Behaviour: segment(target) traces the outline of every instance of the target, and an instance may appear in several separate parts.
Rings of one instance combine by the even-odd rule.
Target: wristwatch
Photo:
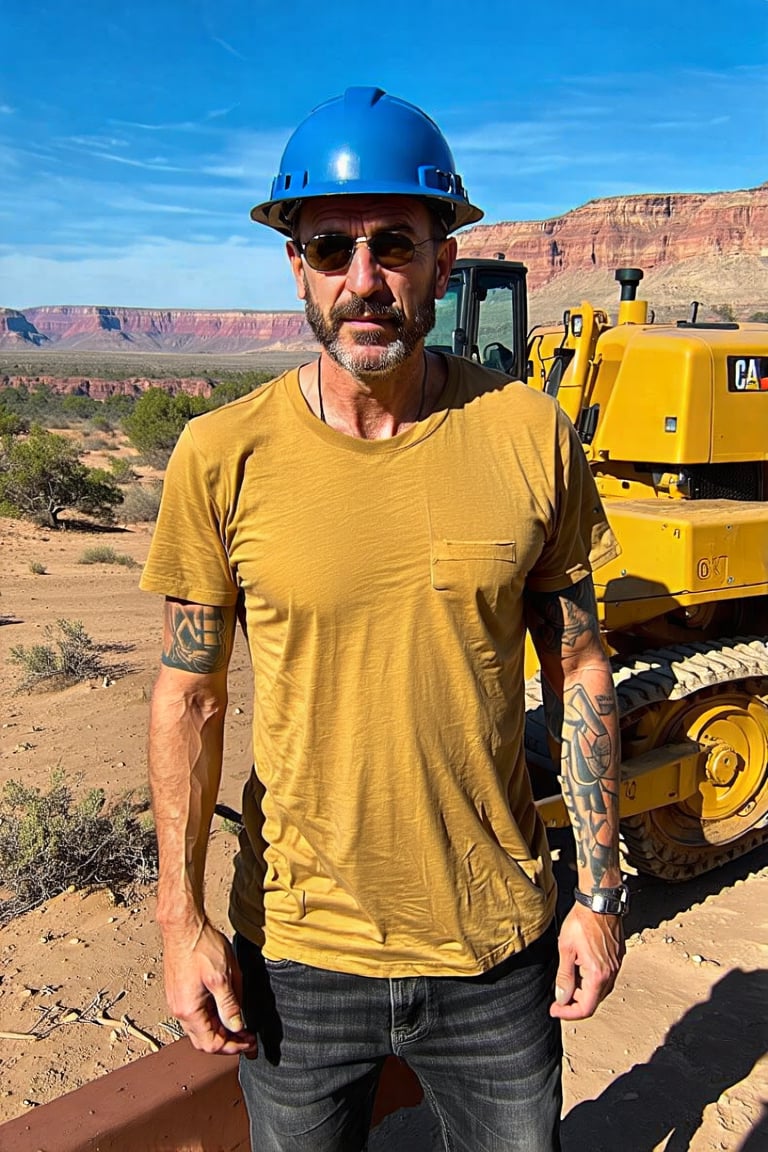
[[[575,900],[599,914],[624,916],[629,908],[629,891],[625,883],[618,886],[594,889],[591,894],[587,894],[575,887],[574,892]]]

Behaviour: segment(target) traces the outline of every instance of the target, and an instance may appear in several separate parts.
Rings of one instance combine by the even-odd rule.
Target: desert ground
[[[633,902],[627,924],[629,950],[616,988],[592,1021],[566,1027],[564,1148],[569,1152],[758,1152],[768,1148],[768,849],[762,849],[706,877],[673,887],[631,876]],[[149,548],[150,527],[117,528],[95,534],[74,528],[53,533],[23,522],[1,520],[0,682],[0,785],[14,779],[45,789],[57,770],[78,790],[100,785],[110,797],[145,789],[145,733],[160,636],[160,601],[137,591],[138,567],[77,563],[86,548],[105,543],[141,564]],[[0,928],[0,1122],[18,1115],[175,1039],[163,999],[159,938],[153,923],[153,887],[148,885],[126,893],[68,891]],[[121,648],[111,676],[52,692],[18,691],[19,669],[8,660],[11,647],[39,643],[46,627],[61,619],[80,620],[95,641]],[[234,655],[222,801],[236,808],[249,763],[250,696],[247,653],[241,644]],[[214,921],[226,928],[227,880],[237,841],[230,827],[217,816],[211,842],[208,901]],[[560,833],[555,849],[564,905],[573,883],[568,837]],[[379,1134],[376,1147],[402,1152],[413,1147],[393,1124]]]

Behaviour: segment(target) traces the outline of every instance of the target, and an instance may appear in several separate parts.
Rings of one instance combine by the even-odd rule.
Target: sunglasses
[[[381,231],[370,237],[353,237],[340,232],[316,235],[304,244],[297,240],[293,241],[295,247],[311,268],[322,273],[331,274],[345,271],[351,263],[358,244],[365,244],[376,262],[384,269],[395,269],[409,264],[413,259],[417,248],[432,242],[441,242],[442,238],[432,237],[420,242],[414,242],[405,234],[394,231]]]

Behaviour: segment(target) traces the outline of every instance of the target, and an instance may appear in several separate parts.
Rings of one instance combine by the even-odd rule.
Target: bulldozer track
[[[645,651],[628,659],[611,661],[622,730],[646,712],[658,705],[712,692],[729,685],[741,684],[752,695],[768,703],[768,639],[755,635],[668,646]],[[709,848],[704,852],[661,843],[648,813],[622,818],[621,830],[626,858],[631,865],[668,880],[686,879],[738,857],[758,846],[768,838],[765,818],[736,841]],[[526,753],[532,763],[552,770],[541,698],[540,677],[538,673],[526,683]]]

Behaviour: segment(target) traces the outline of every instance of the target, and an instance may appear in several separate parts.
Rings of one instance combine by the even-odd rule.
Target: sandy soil
[[[768,1147],[768,932],[768,851],[762,850],[698,881],[670,887],[634,877],[628,955],[616,990],[592,1021],[567,1028],[565,1152],[684,1152],[757,1152]],[[24,523],[0,521],[3,575],[0,605],[0,708],[0,784],[14,778],[45,788],[55,768],[82,787],[100,785],[112,796],[144,786],[147,711],[159,642],[160,602],[137,591],[137,570],[111,565],[82,566],[77,560],[93,543],[105,543],[141,562],[147,553],[149,530],[141,528],[98,534],[42,531]],[[151,1044],[173,1040],[162,992],[159,941],[152,921],[153,891],[145,887],[117,903],[107,891],[65,893],[0,930],[0,1033],[24,1033],[23,1039],[0,1036],[0,1121],[6,1120],[148,1052]],[[7,660],[11,646],[39,642],[46,626],[61,618],[80,620],[96,642],[131,646],[118,657],[124,668],[105,688],[102,680],[53,693],[16,693],[17,671]],[[241,645],[234,656],[223,801],[236,807],[247,770],[251,707],[246,652]],[[225,927],[228,873],[236,839],[217,817],[212,839],[208,892],[214,919]],[[572,886],[567,837],[556,845],[563,892]],[[381,1147],[401,1149],[395,1124]],[[47,575],[33,575],[30,563],[43,564]]]

